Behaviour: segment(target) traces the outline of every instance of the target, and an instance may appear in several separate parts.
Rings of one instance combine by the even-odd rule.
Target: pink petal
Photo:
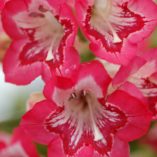
[[[49,144],[48,149],[48,157],[66,157],[66,155],[64,153],[62,143],[60,139],[58,138],[55,139]]]
[[[131,141],[136,139],[144,135],[147,131],[149,127],[151,120],[152,116],[148,109],[147,105],[142,102],[136,98],[129,95],[125,92],[123,91],[117,91],[111,95],[108,99],[109,102],[114,104],[118,107],[123,111],[127,118],[127,121],[125,126],[120,129],[117,133],[117,136],[125,141]]]
[[[22,0],[16,0],[16,6],[15,4],[15,0],[11,0],[5,4],[5,8],[3,10],[2,15],[2,19],[4,27],[4,28],[6,32],[11,38],[18,39],[24,38],[24,34],[21,34],[20,30],[17,27],[15,23],[12,18],[12,16],[16,15],[14,14],[18,14],[18,13],[27,9],[26,3]],[[17,5],[20,6],[17,10]],[[26,0],[26,2],[30,1],[31,0]]]
[[[137,57],[133,58],[127,66],[122,66],[117,73],[113,79],[112,83],[114,86],[122,84],[122,83],[128,79],[128,77],[134,73],[142,66],[146,63],[146,61],[140,57],[136,56]]]
[[[49,144],[48,149],[48,157],[59,157],[57,156],[62,157],[66,157],[66,156],[63,150],[63,147],[61,139],[57,138],[50,143],[52,144]],[[79,152],[74,156],[79,157],[83,157],[81,156],[89,157],[93,157],[93,149],[90,147],[84,146],[84,147],[79,150]]]
[[[97,84],[99,86],[103,89],[100,89],[103,91],[103,95],[106,95],[106,91],[111,80],[108,74],[102,64],[98,61],[93,61],[91,62],[82,64],[79,69],[79,72],[77,77],[79,77],[76,79],[81,80],[81,79],[86,77],[88,76],[92,76],[92,77]],[[95,89],[96,91],[96,88]]]
[[[52,102],[48,101],[45,100],[45,101],[40,102],[35,105],[32,110],[31,110],[24,115],[21,122],[20,126],[24,129],[27,134],[29,134],[32,139],[37,142],[43,144],[47,144],[51,142],[54,138],[55,137],[54,134],[50,134],[49,131],[48,133],[44,127],[44,121],[45,119],[56,107]]]
[[[44,95],[49,99],[54,101],[54,103],[55,101],[57,105],[62,105],[62,101],[63,103],[64,101],[69,95],[68,89],[73,87],[74,83],[71,79],[62,77],[54,77],[49,81],[47,82],[45,87],[44,90]],[[64,89],[62,90],[56,90],[59,88]],[[67,90],[67,94],[65,91],[63,90]]]
[[[3,63],[3,68],[5,75],[5,77],[6,81],[21,85],[23,84],[27,84],[29,83],[41,74],[42,67],[42,63],[38,62],[35,63],[30,65],[21,65],[20,60],[19,62],[19,57],[21,50],[23,47],[25,43],[25,40],[17,40],[19,41],[14,41],[11,45],[6,54]]]
[[[128,143],[123,141],[117,137],[114,138],[114,143],[112,149],[110,157],[130,157],[129,144]]]
[[[16,143],[16,142],[20,141],[21,144],[23,148],[29,156],[30,157],[39,157],[38,153],[37,152],[36,148],[32,141],[32,139],[28,136],[30,135],[25,134],[24,130],[19,127],[20,128],[15,129],[13,135],[12,140],[12,144]]]

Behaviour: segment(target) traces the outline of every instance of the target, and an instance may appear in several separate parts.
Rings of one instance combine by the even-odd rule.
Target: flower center
[[[112,0],[96,0],[94,6],[93,5],[93,10],[91,20],[91,25],[99,32],[104,35],[106,35],[106,31],[108,31],[112,34],[113,38],[113,43],[118,43],[122,41],[118,34],[112,25],[109,19],[109,18],[112,14],[113,4]]]
[[[120,53],[123,46],[123,41],[127,38],[128,38],[130,34],[134,33],[140,30],[144,27],[145,21],[145,17],[143,17],[139,14],[132,10],[132,8],[129,2],[113,0],[95,0],[93,5],[88,6],[84,22],[84,27],[87,32],[89,37],[93,40],[99,41],[101,43],[100,47],[101,46],[109,52],[114,54],[115,53]]]
[[[91,92],[84,90],[83,90],[78,93],[75,92],[71,94],[70,98],[69,99],[69,103],[68,110],[66,111],[73,113],[73,112],[77,113],[76,115],[82,112],[81,116],[82,116],[84,123],[86,123],[87,126],[88,124],[89,120],[91,122],[89,127],[93,132],[94,137],[94,141],[104,140],[103,136],[99,128],[96,123],[96,116],[97,116],[95,112],[98,112],[95,110],[100,110],[100,106],[95,97]]]

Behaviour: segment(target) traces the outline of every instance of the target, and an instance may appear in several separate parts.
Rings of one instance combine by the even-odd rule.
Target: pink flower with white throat
[[[151,49],[146,51],[146,52],[141,54],[141,56],[138,56],[133,59],[127,66],[122,66],[119,70],[115,76],[113,80],[113,86],[116,87],[117,87],[128,81],[132,83],[137,86],[145,97],[147,98],[148,102],[150,108],[153,113],[155,119],[157,116],[157,49],[155,48],[156,49]]]
[[[33,79],[42,74],[43,67],[45,67],[47,62],[52,62],[56,67],[64,62],[64,56],[66,53],[66,48],[72,46],[77,30],[77,26],[71,10],[66,4],[64,0],[59,1],[55,0],[10,0],[5,6],[2,13],[2,18],[4,29],[13,40],[4,60],[4,71],[6,75],[6,80],[18,84],[26,84],[32,81]],[[24,77],[24,73],[28,73],[26,74],[30,77]],[[17,77],[17,75],[22,75],[21,77]],[[17,10],[17,5],[20,6]]]
[[[152,1],[134,0],[76,0],[76,5],[77,15],[80,26],[84,33],[90,41],[90,47],[96,56],[109,61],[113,63],[120,64],[126,64],[135,56],[138,42],[142,41],[151,34],[151,33],[155,28],[157,23],[157,19],[156,15],[157,7]]]
[[[93,61],[93,62],[82,64],[76,69],[76,73],[72,74],[71,78],[59,77],[54,77],[51,81],[47,82],[44,91],[46,99],[38,103],[28,112],[22,117],[21,127],[26,130],[36,142],[48,145],[48,157],[56,156],[65,157],[67,155],[79,157],[84,156],[94,157],[98,156],[121,157],[129,157],[129,147],[128,142],[138,138],[143,135],[147,131],[151,118],[151,116],[147,109],[146,105],[139,100],[120,90],[115,92],[111,95],[107,97],[107,89],[111,79],[101,63],[97,61]],[[121,147],[124,151],[120,151]]]

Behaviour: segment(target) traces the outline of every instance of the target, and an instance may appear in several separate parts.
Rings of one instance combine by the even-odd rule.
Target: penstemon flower
[[[78,157],[82,155],[95,156],[125,157],[129,156],[128,142],[138,138],[144,134],[148,129],[151,118],[151,114],[149,113],[145,104],[136,98],[121,90],[116,90],[112,95],[107,96],[107,89],[111,80],[101,63],[97,61],[82,64],[78,67],[76,72],[70,78],[60,77],[56,77],[46,83],[44,94],[46,99],[38,103],[28,112],[22,117],[21,127],[27,131],[35,141],[49,145],[49,157],[60,155],[58,156],[64,157],[67,155],[72,156],[76,156]],[[123,151],[119,151],[119,147],[123,147]]]
[[[139,0],[100,0],[76,0],[77,19],[78,19],[81,28],[86,36],[90,42],[90,47],[94,54],[99,57],[107,60],[113,63],[122,64],[127,64],[130,60],[136,54],[137,50],[137,43],[145,39],[154,29],[156,27],[157,21],[156,13],[157,7],[151,0],[150,1],[146,0],[147,1]]]
[[[148,99],[148,103],[150,107],[150,108],[153,112],[154,116],[154,119],[157,115],[157,97],[156,99],[157,93],[157,49],[151,49],[141,55],[140,57],[136,57],[126,66],[122,66],[117,73],[113,80],[113,85],[115,86],[119,86],[119,85],[124,83],[126,80],[136,85],[147,99]]]
[[[46,1],[40,0],[10,0],[5,6],[2,13],[2,17],[4,29],[13,40],[4,60],[4,71],[6,75],[6,80],[18,84],[27,84],[42,73],[43,68],[47,62],[52,62],[56,67],[63,63],[67,51],[66,48],[72,46],[77,29],[77,25],[70,9],[65,3],[64,1],[50,0]],[[17,5],[21,7],[17,8]]]

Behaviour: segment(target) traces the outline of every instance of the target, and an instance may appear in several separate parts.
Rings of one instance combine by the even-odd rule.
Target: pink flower
[[[49,157],[58,157],[56,156],[64,157],[68,155],[79,157],[83,156],[90,157],[106,156],[115,157],[129,157],[129,151],[128,142],[138,138],[144,134],[148,129],[151,118],[151,116],[147,109],[146,105],[134,97],[120,90],[115,91],[111,96],[107,96],[107,89],[111,79],[102,65],[97,61],[93,61],[93,62],[82,64],[77,68],[76,72],[72,74],[71,78],[59,77],[54,77],[51,81],[47,82],[44,90],[44,94],[47,99],[38,103],[28,112],[22,117],[21,127],[27,131],[36,142],[49,145],[48,148],[48,153]]]
[[[56,68],[61,64],[63,64],[68,47],[71,47],[74,41],[74,38],[77,31],[77,26],[71,10],[66,4],[64,0],[59,1],[57,0],[50,0],[46,1],[40,0],[10,0],[5,6],[2,13],[2,18],[4,29],[13,40],[11,45],[7,52],[6,56],[4,60],[4,71],[6,76],[6,80],[13,83],[18,84],[27,84],[29,83],[38,76],[42,74],[44,68],[48,65],[45,64],[51,62]]]
[[[30,137],[24,133],[23,129],[19,128],[18,128],[14,130],[12,138],[8,136],[10,135],[0,134],[0,156],[3,157],[39,157],[39,156],[33,143]]]
[[[151,49],[144,53],[140,57],[136,57],[126,66],[122,66],[118,72],[113,80],[113,86],[118,86],[124,83],[126,82],[124,81],[128,81],[136,85],[140,90],[143,94],[148,100],[149,105],[154,115],[154,119],[157,115],[157,74],[157,49]]]
[[[136,51],[138,42],[142,41],[153,31],[156,26],[157,22],[157,18],[155,14],[157,10],[157,6],[152,1],[134,0],[93,0],[77,0],[76,2],[77,18],[84,33],[90,41],[90,47],[94,54],[99,57],[107,60],[113,63],[122,64],[127,64],[133,56],[135,56]]]

